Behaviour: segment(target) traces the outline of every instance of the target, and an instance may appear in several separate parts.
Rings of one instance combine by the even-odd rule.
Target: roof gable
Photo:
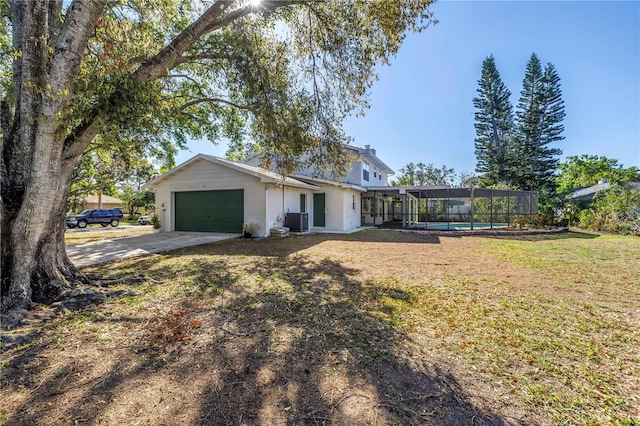
[[[314,190],[320,189],[319,187],[288,177],[276,173],[263,168],[233,161],[214,156],[203,154],[197,154],[197,155],[172,169],[160,176],[148,182],[143,186],[146,188],[155,188],[157,184],[170,178],[180,172],[185,170],[195,163],[201,161],[206,161],[232,169],[258,178],[265,183],[277,183],[289,186],[297,187]]]

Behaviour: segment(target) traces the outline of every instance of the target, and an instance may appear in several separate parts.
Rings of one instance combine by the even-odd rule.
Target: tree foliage
[[[577,200],[564,199],[562,208],[569,222],[594,231],[602,231],[626,234],[640,234],[640,186],[640,170],[636,167],[625,168],[618,160],[600,156],[583,154],[579,156],[571,156],[558,166],[558,173],[556,180],[558,193],[565,196],[571,192],[581,188],[592,186],[604,181],[608,183],[608,187],[594,194],[593,199]]]
[[[340,126],[347,115],[363,113],[368,106],[368,90],[377,77],[376,66],[388,63],[398,51],[407,33],[424,29],[432,20],[428,7],[432,0],[414,0],[329,2],[318,0],[263,0],[257,7],[246,0],[193,1],[171,0],[74,0],[66,3],[60,0],[1,0],[0,29],[0,133],[2,137],[0,171],[2,187],[1,246],[2,310],[6,312],[29,306],[30,301],[50,302],[82,276],[68,260],[64,246],[64,214],[73,172],[87,153],[101,150],[108,155],[130,152],[170,164],[176,148],[184,146],[188,138],[229,139],[233,150],[244,149],[245,140],[256,150],[265,150],[264,158],[285,172],[311,164],[333,174],[343,173],[349,161],[343,146],[348,139]]]
[[[155,196],[153,192],[142,189],[137,190],[130,186],[126,186],[119,195],[126,205],[130,218],[135,219],[140,213],[140,209],[144,213],[150,212],[154,210],[155,202]]]
[[[556,176],[557,191],[562,194],[584,187],[592,186],[598,183],[601,179],[605,179],[610,182],[616,184],[625,184],[629,182],[640,182],[640,170],[636,167],[625,168],[618,160],[601,156],[583,154],[579,156],[568,156],[565,161],[559,164],[557,178]]]
[[[400,175],[396,182],[395,180],[393,185],[408,186],[442,185],[453,185],[456,178],[455,170],[444,165],[439,168],[430,163],[426,164],[420,162],[416,164],[410,163],[400,169]]]
[[[478,96],[473,99],[473,104],[476,109],[474,116],[476,133],[475,146],[475,152],[477,160],[476,172],[480,173],[480,178],[483,185],[488,186],[509,181],[509,155],[513,126],[513,109],[510,99],[511,93],[503,82],[492,54],[483,61],[480,81],[478,80]]]
[[[555,170],[559,162],[558,158],[562,151],[549,145],[564,139],[562,133],[564,129],[562,122],[565,116],[564,105],[561,94],[560,79],[553,64],[549,63],[543,68],[537,56],[533,53],[527,65],[520,98],[516,114],[513,149],[511,154],[515,156],[511,162],[511,173],[513,184],[517,187],[524,190],[535,190],[545,193],[553,193],[555,186]]]
[[[400,176],[391,183],[395,186],[413,186],[446,185],[458,187],[478,187],[478,178],[472,173],[463,171],[458,175],[453,168],[448,168],[445,164],[438,168],[431,163],[427,164],[421,163],[410,163],[399,170]]]

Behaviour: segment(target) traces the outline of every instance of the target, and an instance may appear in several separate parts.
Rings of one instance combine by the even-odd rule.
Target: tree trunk
[[[82,143],[76,143],[74,152],[70,154],[64,151],[65,141],[58,130],[58,118],[65,109],[71,94],[70,85],[77,73],[86,42],[106,1],[74,2],[69,8],[64,26],[60,27],[59,12],[61,1],[27,0],[14,0],[11,4],[13,28],[13,47],[22,54],[16,58],[13,65],[15,113],[12,118],[3,112],[3,129],[1,165],[2,175],[0,215],[1,290],[2,300],[0,307],[2,313],[12,310],[28,308],[32,300],[39,302],[51,302],[76,278],[77,271],[67,258],[64,242],[64,217],[71,174],[88,142],[96,133],[86,135]],[[55,43],[54,55],[49,54]],[[5,124],[11,118],[11,125]]]
[[[0,181],[0,255],[0,313],[29,307],[31,301],[50,303],[64,290],[83,277],[67,258],[64,239],[66,203],[71,175],[89,144],[109,119],[100,105],[82,118],[75,128],[69,128],[67,108],[88,42],[108,0],[73,0],[61,18],[63,0],[11,0],[12,43],[16,53],[12,68],[13,87],[12,100],[0,99]],[[249,5],[227,12],[228,2],[220,0],[215,2],[197,19],[155,55],[140,66],[129,77],[130,83],[141,85],[168,73],[180,60],[185,51],[203,36],[251,13],[254,7]],[[115,111],[119,102],[124,102],[117,86],[113,91],[109,105]],[[266,11],[287,6],[290,2],[267,2],[262,8]]]

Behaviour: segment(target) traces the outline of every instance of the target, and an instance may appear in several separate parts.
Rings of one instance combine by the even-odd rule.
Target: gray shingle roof
[[[298,187],[312,190],[321,189],[320,187],[270,171],[261,167],[254,166],[229,160],[214,156],[203,154],[197,154],[197,155],[172,169],[166,173],[146,183],[143,187],[152,188],[159,182],[164,180],[175,173],[185,168],[189,165],[198,160],[205,160],[237,170],[260,178],[264,181],[269,181],[275,183],[281,183],[288,186]]]

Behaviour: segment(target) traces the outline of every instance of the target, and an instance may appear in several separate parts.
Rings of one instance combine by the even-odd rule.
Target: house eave
[[[305,183],[300,181],[296,182],[289,180],[280,180],[269,178],[265,178],[261,178],[261,183],[272,184],[279,186],[284,186],[295,187],[303,189],[306,189],[314,191],[320,191],[322,188],[318,186],[310,184]]]
[[[345,189],[350,189],[355,190],[361,192],[366,192],[367,188],[357,185],[343,182],[320,178],[297,174],[290,175],[297,180],[316,182],[320,184],[331,185]]]

